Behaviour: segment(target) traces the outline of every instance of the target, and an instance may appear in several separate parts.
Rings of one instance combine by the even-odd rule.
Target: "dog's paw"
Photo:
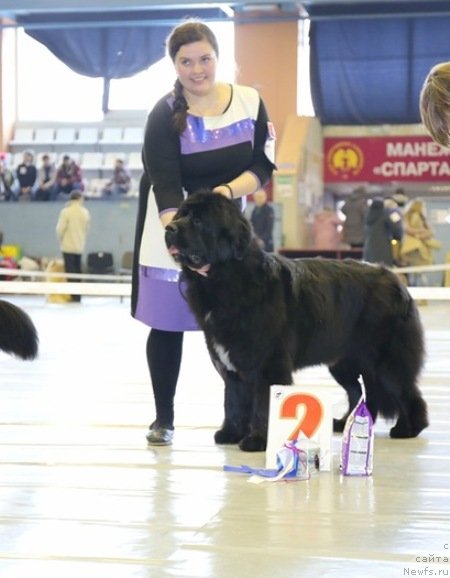
[[[340,419],[333,419],[333,432],[336,433],[342,433],[344,430],[345,425],[346,421],[346,418],[342,418]]]
[[[266,437],[259,434],[250,434],[243,438],[239,443],[239,447],[242,451],[253,452],[266,451],[267,441]]]
[[[410,427],[406,427],[402,424],[397,424],[393,427],[391,428],[390,433],[390,437],[394,439],[404,439],[414,437],[418,434],[412,434]]]
[[[214,440],[216,444],[220,445],[231,444],[237,444],[243,437],[243,435],[233,430],[227,428],[223,428],[215,432],[214,436]]]
[[[429,426],[426,403],[421,397],[412,400],[409,406],[409,411],[407,417],[403,414],[399,416],[397,422],[390,431],[390,437],[398,439],[412,438],[418,436],[422,430]]]
[[[406,420],[401,418],[397,421],[396,425],[391,428],[390,433],[390,437],[396,439],[404,439],[417,437],[422,430],[426,428],[429,425],[428,420],[425,415],[420,417],[414,416],[417,418],[410,422]]]

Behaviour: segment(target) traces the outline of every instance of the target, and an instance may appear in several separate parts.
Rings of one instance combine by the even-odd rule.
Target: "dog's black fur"
[[[0,349],[8,354],[13,355],[25,360],[30,360],[36,358],[38,351],[38,337],[36,328],[28,314],[17,306],[4,300],[0,300]]]
[[[238,443],[243,451],[261,451],[266,449],[270,384],[291,384],[293,370],[326,363],[332,376],[347,392],[350,412],[360,398],[361,388],[358,380],[361,375],[366,387],[368,406],[375,420],[378,413],[387,418],[398,418],[390,433],[391,437],[400,438],[414,437],[428,425],[426,404],[418,388],[417,381],[424,359],[423,332],[417,309],[407,290],[399,281],[396,275],[385,268],[348,259],[343,261],[318,258],[293,260],[263,252],[252,237],[250,225],[235,204],[221,195],[201,190],[184,201],[166,231],[166,244],[174,259],[181,264],[187,287],[187,300],[204,334],[211,358],[225,381],[225,417],[222,427],[215,435],[216,444]],[[340,420],[335,420],[335,431],[342,431],[348,413]]]

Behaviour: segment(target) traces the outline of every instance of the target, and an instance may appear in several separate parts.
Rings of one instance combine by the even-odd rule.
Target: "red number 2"
[[[317,398],[307,394],[295,394],[288,397],[284,400],[280,409],[280,417],[286,419],[293,419],[297,418],[297,413],[299,406],[304,406],[304,411],[302,417],[288,438],[290,440],[297,440],[301,431],[307,438],[311,438],[320,426],[323,416],[323,408],[321,402]]]

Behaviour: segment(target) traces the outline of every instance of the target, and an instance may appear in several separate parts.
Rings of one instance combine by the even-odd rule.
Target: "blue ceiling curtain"
[[[129,77],[146,69],[164,56],[166,38],[174,25],[189,17],[218,20],[227,20],[225,13],[218,8],[190,10],[188,15],[184,10],[155,10],[107,12],[99,14],[89,12],[63,13],[41,13],[18,16],[17,22],[24,27],[26,33],[43,44],[59,59],[77,73],[91,77],[102,77],[104,81],[104,90],[102,107],[104,112],[108,111],[109,88],[110,80]]]
[[[122,78],[131,76],[145,69],[164,56],[165,48],[165,40],[171,27],[156,27],[125,27],[73,29],[57,30],[53,29],[41,30],[27,30],[28,34],[43,44],[59,59],[76,72],[82,75],[93,77]]]
[[[431,66],[442,61],[450,60],[450,16],[436,18],[416,18],[320,20],[311,22],[310,33],[310,65],[312,100],[316,114],[324,125],[412,124],[420,122],[419,97],[422,84]]]
[[[109,85],[110,80],[128,77],[144,70],[164,56],[165,52],[165,40],[171,27],[156,26],[154,27],[127,27],[72,29],[57,30],[52,29],[27,31],[28,34],[46,46],[52,53],[73,70],[81,75],[104,78],[104,90],[102,108],[105,113],[108,109]]]

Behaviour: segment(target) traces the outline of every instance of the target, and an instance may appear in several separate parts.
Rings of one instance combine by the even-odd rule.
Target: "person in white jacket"
[[[56,233],[59,241],[64,263],[65,273],[81,273],[81,259],[85,246],[91,218],[89,212],[83,205],[84,200],[82,192],[77,191],[72,191],[68,201],[60,212],[56,228]],[[81,295],[72,295],[70,300],[77,302],[81,302]],[[79,279],[73,278],[68,280],[74,282],[79,281]]]

